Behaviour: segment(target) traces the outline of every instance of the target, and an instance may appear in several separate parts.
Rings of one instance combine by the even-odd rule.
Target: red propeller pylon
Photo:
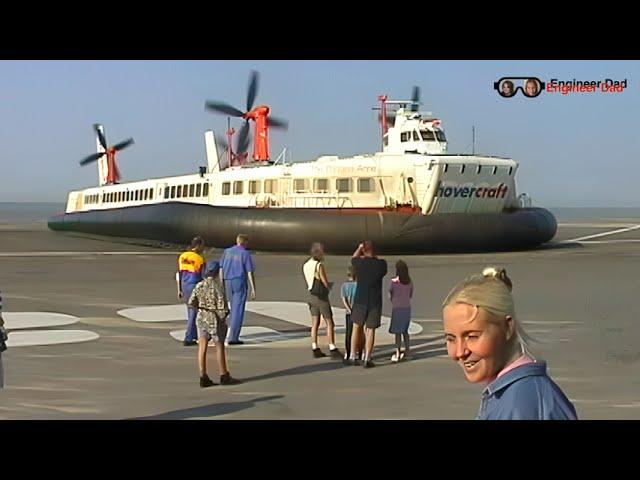
[[[86,157],[80,161],[80,165],[83,166],[94,162],[106,155],[107,159],[107,171],[106,184],[114,184],[119,182],[120,178],[120,173],[115,158],[116,152],[117,152],[126,148],[134,143],[134,139],[130,138],[112,146],[108,147],[107,144],[106,139],[99,127],[99,124],[94,124],[93,127],[98,137],[100,144],[104,150],[104,152],[97,152]]]
[[[230,116],[243,118],[245,121],[240,130],[238,138],[236,150],[238,158],[247,152],[249,143],[249,120],[253,120],[255,124],[253,160],[258,161],[267,161],[270,159],[269,148],[269,139],[268,135],[269,127],[278,128],[287,128],[289,122],[270,116],[270,108],[265,105],[260,105],[254,108],[253,105],[257,95],[258,85],[258,72],[252,71],[250,77],[247,95],[246,111],[244,112],[231,105],[224,102],[214,101],[207,101],[205,104],[206,109],[218,113],[222,113]]]

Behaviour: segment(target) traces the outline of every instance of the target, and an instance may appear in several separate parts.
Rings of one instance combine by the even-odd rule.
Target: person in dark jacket
[[[353,323],[352,346],[348,365],[359,365],[356,356],[358,341],[364,328],[366,340],[365,351],[362,363],[364,368],[370,368],[375,366],[372,357],[375,341],[375,330],[381,326],[382,300],[382,281],[387,272],[387,262],[376,256],[373,242],[368,240],[359,244],[352,257],[351,262],[357,276],[358,280],[351,313],[351,319]]]
[[[457,284],[443,301],[443,317],[448,355],[460,365],[468,381],[474,383],[485,383],[480,409],[476,418],[491,420],[566,420],[577,419],[575,408],[559,387],[547,374],[546,362],[535,360],[528,347],[528,336],[516,318],[512,293],[512,283],[503,268],[488,267],[479,275],[474,275]]]

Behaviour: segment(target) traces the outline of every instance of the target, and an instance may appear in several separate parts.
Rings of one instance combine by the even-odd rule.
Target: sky
[[[384,94],[401,99],[409,98],[414,85],[421,87],[423,109],[441,118],[449,143],[449,153],[472,153],[472,126],[476,133],[475,153],[511,157],[520,164],[516,178],[518,193],[528,193],[537,207],[640,207],[637,180],[640,176],[640,135],[638,117],[640,110],[640,61],[316,61],[78,61],[0,61],[0,202],[65,202],[68,191],[98,185],[97,164],[81,167],[78,161],[95,151],[94,123],[103,123],[109,145],[133,136],[136,143],[117,156],[123,182],[197,172],[200,165],[206,165],[204,133],[208,128],[224,134],[227,118],[204,110],[206,99],[225,101],[244,110],[248,80],[251,69],[261,72],[256,104],[269,104],[273,115],[289,121],[288,130],[270,130],[272,159],[287,147],[293,161],[311,160],[326,154],[346,156],[376,152],[380,146],[380,127],[377,120],[377,95]],[[607,79],[627,80],[627,88],[621,93],[574,93],[567,95],[544,93],[530,100],[520,93],[508,100],[497,95],[492,83],[505,76],[535,76],[548,83],[549,79],[594,81]]]

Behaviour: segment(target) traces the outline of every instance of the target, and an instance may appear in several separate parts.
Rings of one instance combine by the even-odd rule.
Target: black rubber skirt
[[[255,250],[293,252],[307,252],[312,241],[324,242],[327,253],[352,253],[361,240],[373,240],[380,254],[500,251],[534,248],[552,239],[556,232],[557,224],[551,212],[541,208],[525,208],[499,214],[441,214],[429,215],[369,210],[303,209],[270,209],[219,207],[174,202],[123,208],[65,214],[50,217],[47,224],[51,230],[76,232],[105,236],[142,239],[187,245],[195,235],[203,236],[208,246],[224,248],[234,244],[237,233],[249,234],[250,248]]]

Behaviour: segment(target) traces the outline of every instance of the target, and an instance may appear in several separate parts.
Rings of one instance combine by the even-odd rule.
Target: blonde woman
[[[443,302],[443,316],[447,350],[450,357],[460,365],[468,381],[474,383],[484,382],[486,386],[483,393],[480,409],[476,418],[492,420],[506,419],[543,420],[577,419],[575,408],[560,389],[547,374],[545,362],[536,360],[530,352],[527,345],[528,337],[516,317],[512,293],[512,283],[503,268],[485,268],[482,275],[473,275],[456,285]]]

